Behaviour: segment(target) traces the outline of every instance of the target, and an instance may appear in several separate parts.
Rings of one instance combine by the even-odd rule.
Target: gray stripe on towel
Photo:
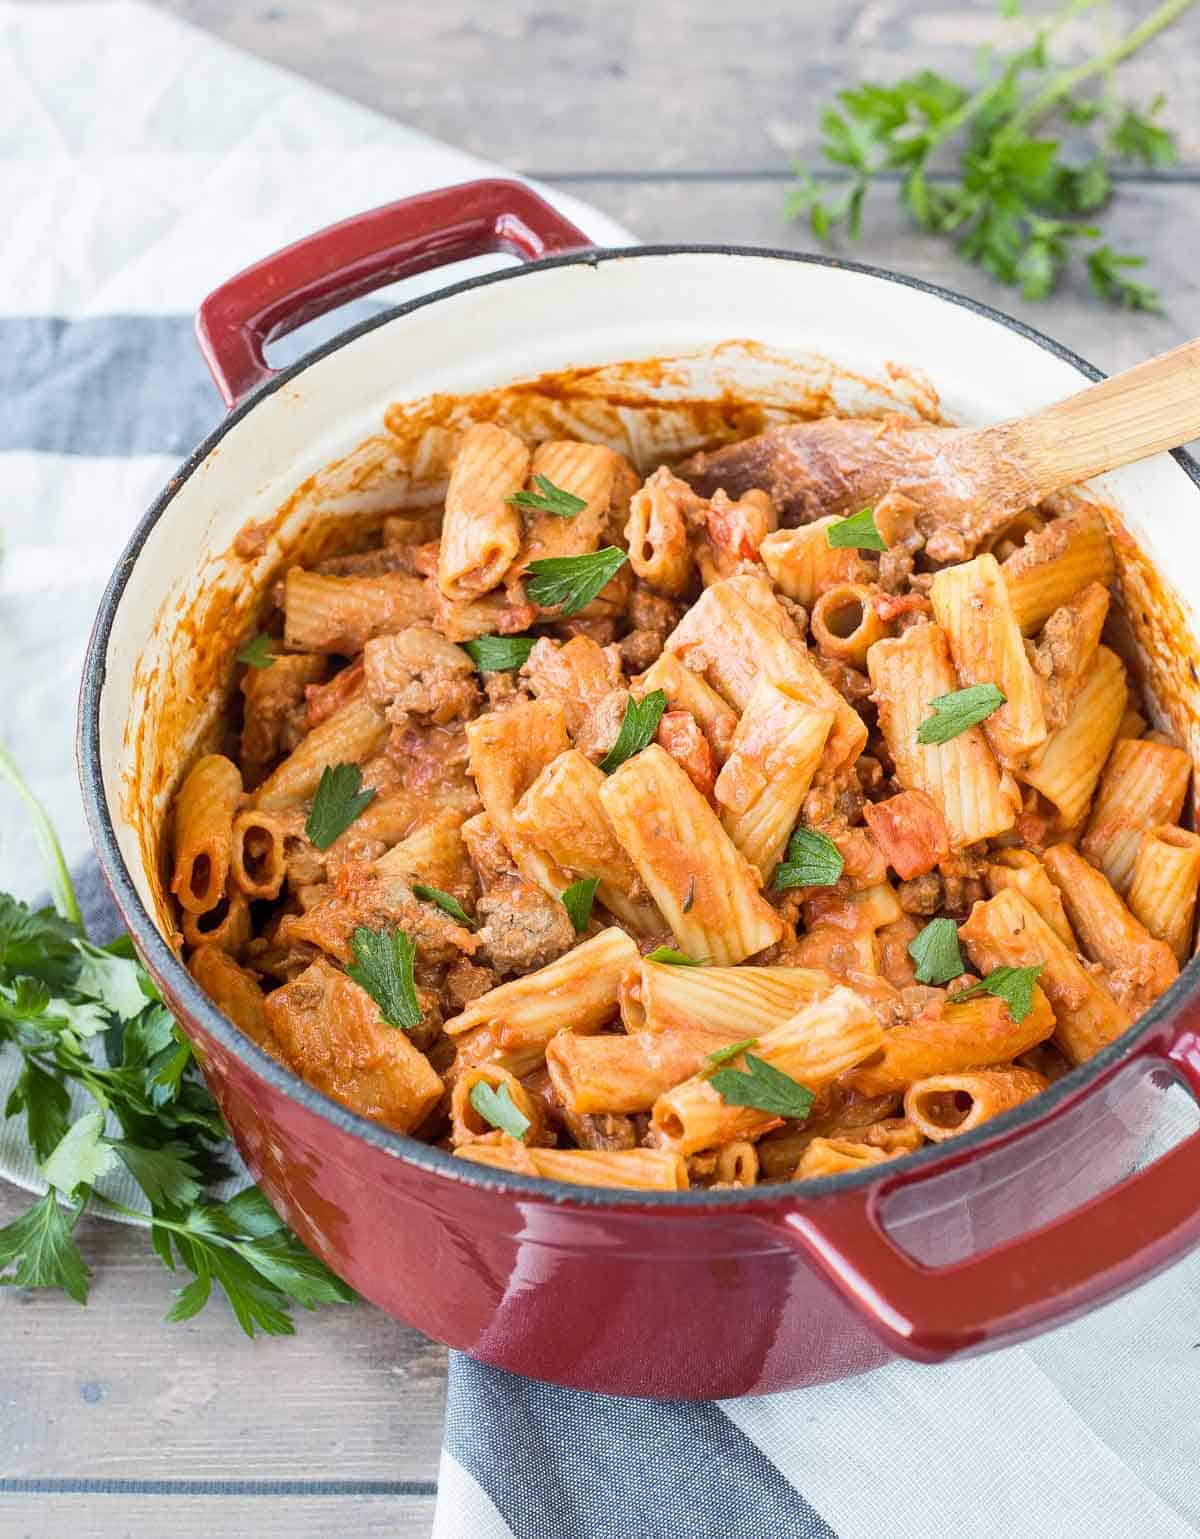
[[[516,1539],[836,1539],[836,1533],[771,1462],[713,1403],[651,1401],[566,1390],[516,1376],[451,1353],[445,1446],[487,1493]]]
[[[0,450],[112,457],[159,454],[183,458],[221,421],[222,403],[198,349],[190,315],[113,315],[73,320],[52,316],[0,317]],[[317,320],[271,346],[271,363],[283,366],[357,322],[386,308],[376,301],[360,300]]]

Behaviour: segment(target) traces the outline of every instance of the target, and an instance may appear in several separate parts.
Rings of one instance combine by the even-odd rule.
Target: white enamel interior
[[[630,255],[604,262],[538,269],[437,299],[382,325],[317,361],[237,421],[174,497],[136,557],[115,616],[107,649],[99,723],[105,793],[124,861],[148,912],[166,919],[145,829],[161,817],[176,774],[212,720],[219,698],[187,696],[187,647],[176,625],[247,519],[267,519],[304,480],[382,430],[385,407],[440,392],[467,394],[562,368],[700,352],[730,338],[756,339],[778,355],[819,356],[887,383],[889,362],[920,369],[932,380],[947,419],[971,424],[1023,413],[1067,395],[1085,383],[1075,367],[998,321],[919,289],[865,274],[771,257],[708,252]],[[1143,551],[1173,585],[1188,614],[1200,595],[1200,491],[1172,458],[1162,455],[1096,483]],[[170,696],[177,710],[152,777],[134,752],[133,718],[152,731]],[[730,363],[738,391],[751,399],[773,386],[772,366],[744,359]],[[1194,701],[1176,705],[1176,727],[1194,737]],[[346,499],[348,509],[371,501],[361,493]],[[1181,650],[1177,632],[1166,650]]]

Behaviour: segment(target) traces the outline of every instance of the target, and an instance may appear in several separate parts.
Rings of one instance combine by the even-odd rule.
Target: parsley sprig
[[[398,928],[375,931],[362,925],[354,930],[351,941],[355,962],[346,968],[347,974],[367,992],[379,1007],[382,1019],[388,1024],[401,1030],[410,1030],[420,1024],[422,1016],[414,981],[415,944],[405,932]]]
[[[535,637],[485,635],[463,643],[463,650],[467,652],[481,673],[494,672],[520,668],[527,662],[535,642]]]
[[[883,552],[889,548],[876,526],[874,508],[868,506],[830,526],[827,531],[827,542],[830,548],[847,548],[871,550]]]
[[[529,1119],[523,1114],[513,1101],[507,1084],[502,1082],[498,1087],[494,1087],[485,1080],[480,1080],[473,1086],[469,1096],[470,1103],[474,1109],[487,1123],[517,1139],[522,1139],[530,1125]]]
[[[815,1098],[813,1091],[763,1059],[747,1051],[744,1055],[745,1071],[722,1067],[710,1076],[709,1082],[727,1104],[760,1110],[774,1115],[797,1119],[807,1119]]]
[[[561,901],[569,916],[576,934],[581,935],[586,932],[599,882],[599,878],[580,878],[565,889],[561,896]]]
[[[962,975],[965,967],[958,938],[957,926],[951,918],[939,917],[928,922],[908,946],[907,950],[915,965],[914,975],[917,982],[928,985],[942,985]]]
[[[996,685],[988,683],[968,687],[931,699],[928,704],[933,714],[920,723],[917,733],[917,743],[924,745],[941,745],[982,722],[1006,703],[1006,697]]]
[[[259,632],[242,647],[236,655],[236,660],[255,669],[262,670],[269,669],[276,660],[270,649],[272,645],[272,639],[266,632]]]
[[[822,155],[848,179],[840,195],[828,200],[811,171],[800,163],[787,211],[791,217],[807,217],[814,236],[825,241],[838,226],[859,237],[866,194],[879,176],[897,176],[901,203],[918,227],[953,240],[964,260],[983,267],[1031,300],[1053,293],[1070,261],[1072,250],[1088,246],[1084,261],[1093,289],[1103,299],[1131,309],[1160,309],[1154,289],[1128,276],[1143,258],[1113,252],[1093,219],[1113,196],[1112,168],[1123,161],[1165,167],[1177,159],[1174,137],[1156,121],[1161,96],[1143,112],[1113,99],[1112,72],[1189,9],[1194,0],[1167,0],[1122,38],[1079,63],[1064,67],[1052,57],[1051,45],[1060,29],[1096,4],[1096,0],[1067,0],[1047,18],[1026,21],[1019,0],[999,0],[1002,16],[1025,24],[1026,41],[1006,56],[986,48],[978,59],[978,81],[968,86],[926,69],[891,84],[864,82],[843,91],[821,114]],[[1057,119],[1064,126],[1094,124],[1088,157],[1074,160],[1044,127]],[[1084,94],[1097,81],[1100,94]]]
[[[999,966],[980,981],[953,995],[949,1003],[957,1003],[984,993],[1003,1000],[1015,1022],[1021,1023],[1033,1008],[1033,988],[1043,969],[1043,962],[1025,967]]]
[[[710,959],[708,957],[694,958],[675,949],[665,946],[659,946],[645,956],[645,961],[668,965],[695,967],[707,965]]]
[[[818,831],[797,827],[791,836],[784,861],[777,865],[772,879],[771,888],[775,891],[784,891],[799,887],[830,886],[836,884],[844,869],[844,858],[833,840]]]
[[[352,825],[376,796],[375,788],[362,789],[362,771],[357,764],[341,763],[335,766],[326,765],[323,769],[305,825],[305,834],[319,850],[325,850]]]
[[[640,702],[629,698],[616,740],[598,766],[609,774],[647,746],[655,736],[667,703],[665,692],[659,689],[649,692]]]
[[[220,1287],[246,1333],[292,1334],[291,1306],[350,1301],[353,1293],[290,1233],[261,1193],[251,1186],[224,1203],[206,1195],[208,1188],[229,1176],[227,1131],[194,1062],[192,1051],[125,937],[102,948],[87,941],[59,845],[44,814],[0,749],[0,768],[29,801],[49,846],[56,908],[36,910],[0,893],[0,1051],[19,1056],[22,1068],[3,1115],[20,1118],[49,1190],[0,1232],[0,1284],[61,1289],[81,1304],[87,1301],[91,1272],[73,1232],[86,1209],[114,1210],[147,1223],[154,1249],[168,1269],[190,1274],[167,1318],[190,1319]],[[143,1211],[128,1208],[96,1192],[96,1183],[121,1163],[146,1197]],[[72,1091],[87,1097],[92,1107],[72,1117]]]
[[[537,492],[519,491],[505,499],[508,504],[536,511],[546,512],[557,517],[573,518],[587,507],[587,501],[557,486],[544,475],[537,474],[532,477]]]
[[[568,618],[582,609],[595,598],[628,560],[628,553],[616,547],[605,547],[596,551],[575,556],[550,557],[530,562],[527,569],[529,576],[526,593],[532,602],[544,608],[559,608],[560,618]]]

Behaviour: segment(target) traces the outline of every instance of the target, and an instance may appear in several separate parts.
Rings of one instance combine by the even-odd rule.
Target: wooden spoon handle
[[[1200,434],[1200,342],[1199,338],[1094,385],[1041,412],[984,430],[978,439],[1026,475],[1035,500],[1065,486],[1184,443]]]

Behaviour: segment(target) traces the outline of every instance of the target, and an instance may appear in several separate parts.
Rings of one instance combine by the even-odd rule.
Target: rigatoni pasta
[[[843,507],[832,462],[814,479],[774,462],[768,484],[711,482],[713,462],[762,466],[754,447],[686,463],[633,465],[610,445],[563,437],[555,414],[530,434],[478,420],[433,455],[450,466],[443,507],[433,489],[347,523],[346,550],[278,571],[231,708],[179,785],[162,857],[191,974],[239,1028],[282,1063],[359,1115],[452,1151],[477,1183],[520,1177],[644,1191],[730,1190],[872,1169],[1000,1117],[1117,1037],[1170,983],[1192,950],[1200,845],[1184,814],[1192,762],[1132,696],[1110,610],[1115,549],[1103,509],[1069,496],[942,533],[915,497],[892,485],[869,510]],[[895,457],[903,435],[889,422],[859,435]]]

